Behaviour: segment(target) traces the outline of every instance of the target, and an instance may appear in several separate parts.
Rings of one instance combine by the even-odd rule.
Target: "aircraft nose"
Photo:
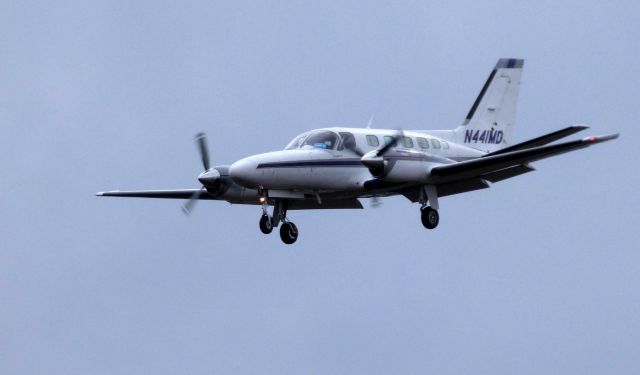
[[[229,174],[232,180],[238,184],[247,187],[256,187],[259,185],[256,181],[257,173],[257,167],[258,163],[255,159],[250,157],[234,162],[229,168]]]

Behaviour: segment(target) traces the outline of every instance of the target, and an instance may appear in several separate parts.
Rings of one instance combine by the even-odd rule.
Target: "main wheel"
[[[282,241],[286,244],[292,244],[297,241],[298,236],[298,232],[297,228],[294,223],[290,222],[286,222],[281,225],[280,232],[280,236]]]
[[[439,216],[438,211],[430,207],[426,207],[421,210],[421,220],[424,227],[428,229],[432,229],[436,228],[439,222]]]
[[[273,222],[272,218],[268,215],[264,214],[260,219],[259,224],[260,229],[264,234],[268,234],[272,232],[273,228]]]

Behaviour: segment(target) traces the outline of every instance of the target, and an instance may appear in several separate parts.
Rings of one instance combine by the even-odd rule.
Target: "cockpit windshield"
[[[308,135],[308,133],[304,133],[294,138],[285,148],[285,150],[288,150],[297,149],[301,147],[304,140]]]
[[[338,140],[338,136],[336,133],[329,131],[319,131],[311,133],[306,133],[295,138],[284,150],[289,150],[303,148],[334,149]]]

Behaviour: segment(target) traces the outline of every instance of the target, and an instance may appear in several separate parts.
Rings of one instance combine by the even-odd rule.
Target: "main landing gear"
[[[439,215],[437,210],[429,206],[423,206],[421,209],[421,220],[424,227],[428,229],[432,229],[436,228],[439,222]]]
[[[260,230],[265,234],[270,234],[273,230],[274,227],[278,227],[279,223],[283,223],[280,227],[280,237],[284,244],[292,244],[296,242],[299,233],[295,224],[286,218],[286,202],[281,201],[277,201],[274,207],[273,217],[268,214],[266,203],[263,206],[263,213],[260,219],[259,224]]]
[[[421,220],[424,227],[428,229],[432,229],[436,228],[439,222],[439,215],[437,210],[439,206],[438,203],[438,198],[437,189],[435,185],[426,185],[422,187],[420,199],[421,207]],[[426,205],[428,201],[430,205]]]

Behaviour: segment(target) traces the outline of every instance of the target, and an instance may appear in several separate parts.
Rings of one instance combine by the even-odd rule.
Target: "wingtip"
[[[599,136],[591,136],[583,138],[582,141],[593,143],[598,143],[616,139],[619,137],[620,133],[614,133],[612,134],[605,135]]]
[[[620,135],[620,133],[614,133],[606,136],[604,136],[604,137],[608,138],[604,140],[608,140],[617,139]]]
[[[119,190],[113,190],[111,191],[106,191],[98,192],[94,195],[99,196],[109,196],[111,192],[112,193],[115,193],[121,191]]]

